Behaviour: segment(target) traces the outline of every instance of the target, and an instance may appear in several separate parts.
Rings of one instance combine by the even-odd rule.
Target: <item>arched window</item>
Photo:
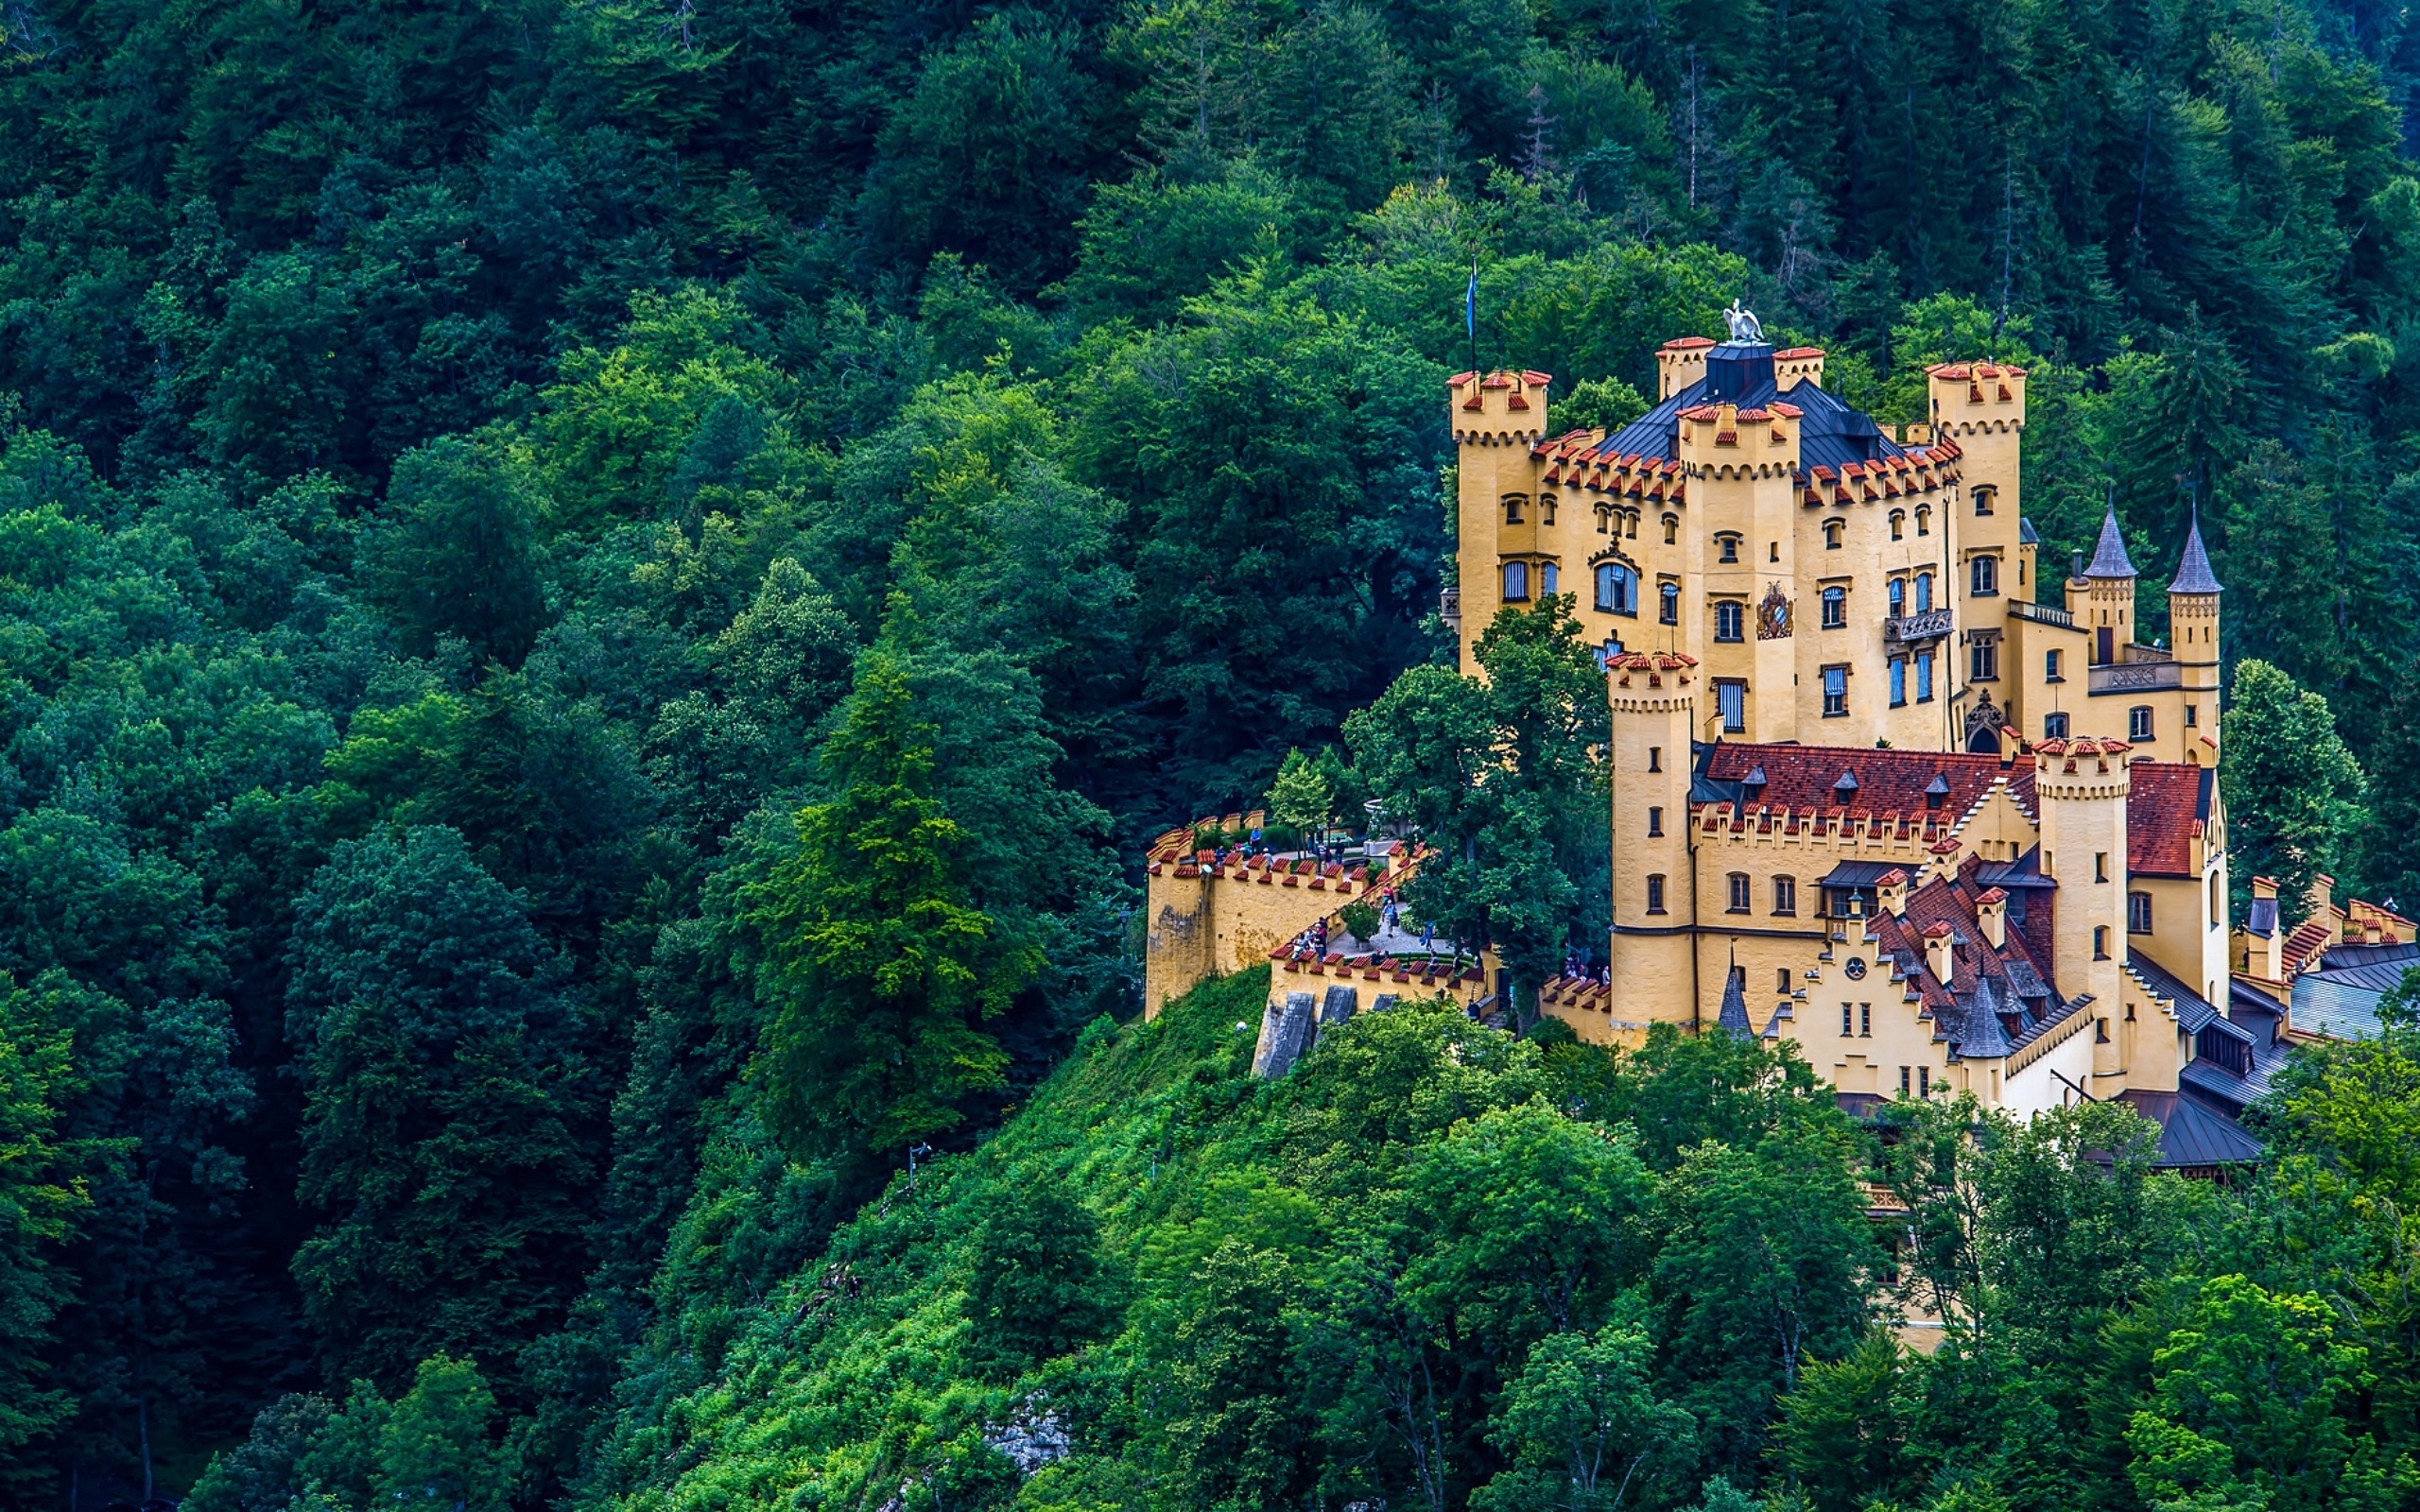
[[[1736,534],[1726,532],[1716,535],[1719,561],[1722,563],[1737,563],[1739,559],[1738,549],[1740,538]]]
[[[1679,521],[1677,515],[1666,514],[1662,519],[1666,545],[1677,544],[1677,535]]]
[[[1627,539],[1636,540],[1640,516],[1639,511],[1627,511],[1624,534]]]
[[[1993,515],[1996,489],[1989,485],[1978,485],[1972,490],[1975,515],[1979,518]]]
[[[1539,500],[1544,524],[1554,525],[1556,519],[1556,495],[1541,494]]]
[[[1506,524],[1517,524],[1523,523],[1523,498],[1518,494],[1504,496],[1502,502]]]
[[[1919,506],[1915,511],[1916,532],[1920,537],[1929,535],[1929,522],[1931,510],[1928,506]]]
[[[1503,598],[1506,602],[1525,602],[1529,596],[1529,570],[1527,562],[1506,562],[1502,568]]]
[[[1838,520],[1825,521],[1823,525],[1825,548],[1829,550],[1842,549],[1844,522]]]
[[[1915,581],[1915,612],[1922,613],[1930,610],[1933,606],[1933,576],[1927,572],[1917,575]]]
[[[1890,512],[1889,521],[1892,540],[1896,541],[1904,539],[1904,530],[1906,520],[1905,510],[1894,509]]]
[[[1659,623],[1677,626],[1679,620],[1679,604],[1680,591],[1677,585],[1672,583],[1665,583],[1659,586]]]
[[[1727,600],[1716,604],[1716,640],[1720,642],[1738,642],[1743,640],[1744,603]]]
[[[1970,562],[1970,593],[1979,596],[1996,594],[1997,591],[1996,572],[1997,560],[1990,556],[1979,556]]]
[[[1822,627],[1828,629],[1844,627],[1846,624],[1845,600],[1845,589],[1839,586],[1830,586],[1823,589],[1821,595]]]
[[[1595,507],[1598,533],[1604,534],[1613,532],[1619,521],[1611,505],[1599,502]]]
[[[1634,616],[1637,610],[1636,594],[1637,576],[1629,566],[1616,562],[1606,562],[1599,564],[1595,573],[1595,607],[1599,611]]]

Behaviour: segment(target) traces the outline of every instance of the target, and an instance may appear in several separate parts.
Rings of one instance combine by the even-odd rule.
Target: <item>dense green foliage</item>
[[[757,1493],[758,1366],[811,1323],[799,1451],[834,1495],[981,1501],[1014,1483],[973,1432],[1025,1379],[1062,1381],[1083,1453],[1016,1494],[1186,1505],[1317,1497],[1733,1505],[1785,1478],[1839,1502],[1774,1426],[1883,1401],[1874,1462],[1901,1501],[2040,1497],[2079,1475],[2105,1501],[2286,1497],[2282,1460],[2225,1420],[2222,1355],[2303,1350],[2308,1422],[2349,1424],[2310,1485],[2398,1496],[2403,1400],[2317,1343],[2308,1293],[2361,1320],[2402,1305],[2374,1210],[2261,1209],[2295,1244],[2228,1262],[2263,1292],[2164,1290],[2183,1262],[2156,1248],[2123,1286],[1968,1265],[2025,1309],[2100,1307],[2122,1380],[2028,1343],[1960,1375],[1877,1353],[1843,1184],[1862,1156],[1806,1093],[1732,1097],[1645,1057],[1620,1075],[1487,1040],[1444,1071],[1409,1025],[1357,1030],[1300,1089],[1244,1089],[1222,1029],[1093,1041],[1039,1119],[1015,1119],[1092,1022],[1132,1006],[1135,841],[1283,792],[1296,827],[1392,803],[1462,842],[1441,922],[1502,946],[1527,989],[1604,907],[1584,649],[1553,613],[1494,627],[1495,696],[1443,669],[1452,461],[1440,380],[1476,359],[1557,372],[1557,424],[1617,423],[1652,392],[1651,349],[1744,295],[1777,335],[1826,344],[1834,387],[1893,422],[1917,418],[1925,361],[1988,354],[2032,365],[2026,505],[2052,562],[2085,542],[2114,490],[2157,630],[2188,504],[2210,534],[2245,692],[2227,730],[2237,832],[2265,867],[2420,897],[2420,178],[2407,121],[2420,54],[2402,12],[2353,0],[1649,4],[1636,0],[771,6],[763,0],[0,1],[0,1498],[44,1510],[210,1483],[210,1508],[446,1498],[467,1509]],[[2094,1422],[2083,1464],[2010,1463],[1979,1491],[1936,1424]],[[1159,1125],[1036,1154],[1114,1065]],[[1632,1196],[1564,1214],[1553,1181]],[[2340,1200],[2322,1153],[2294,1200]],[[915,1327],[859,1327],[912,1295]]]
[[[757,1120],[722,1122],[655,1291],[661,1316],[635,1351],[573,1503],[634,1512],[748,1503],[827,1507],[1114,1509],[1375,1505],[1617,1509],[1775,1507],[1910,1509],[2410,1507],[2420,1496],[2407,1203],[2420,1176],[2420,1040],[2409,1030],[2302,1060],[2264,1111],[2275,1169],[2233,1189],[2152,1174],[2152,1128],[2120,1105],[2082,1105],[2022,1125],[1962,1104],[1903,1104],[1870,1129],[1851,1125],[1804,1063],[1754,1043],[1662,1030],[1635,1055],[1512,1038],[1440,1005],[1407,1005],[1330,1030],[1293,1075],[1270,1084],[1245,1075],[1268,976],[1258,970],[1203,987],[1148,1024],[1097,1023],[1022,1112],[977,1148],[925,1161],[797,1258],[818,1218]],[[203,1512],[327,1503],[362,1508],[395,1486],[489,1506],[527,1493],[535,1435],[504,1427],[476,1366],[435,1354],[391,1396],[362,1381],[345,1400],[290,1397],[195,1492]],[[1931,1354],[1904,1349],[1888,1325],[1906,1311],[1943,1318]],[[1876,1193],[1907,1211],[1875,1221]]]

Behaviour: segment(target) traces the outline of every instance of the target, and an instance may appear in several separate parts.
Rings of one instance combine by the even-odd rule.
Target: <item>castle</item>
[[[1794,1043],[1849,1105],[1971,1091],[1983,1106],[2025,1113],[2082,1099],[2124,1099],[2161,1125],[2163,1165],[2219,1170],[2258,1151],[2234,1119],[2285,1050],[2284,1008],[2230,975],[2256,947],[2228,929],[2226,820],[2218,788],[2221,589],[2194,524],[2168,589],[2171,646],[2135,640],[2136,574],[2112,510],[2092,554],[2042,603],[2037,540],[2021,512],[2026,371],[1983,362],[1928,369],[1928,421],[1886,427],[1824,391],[1821,350],[1773,350],[1737,311],[1732,340],[1683,337],[1660,349],[1658,404],[1619,429],[1547,433],[1550,378],[1537,371],[1464,372],[1450,379],[1449,413],[1458,448],[1458,581],[1442,607],[1472,671],[1476,641],[1500,610],[1567,593],[1606,673],[1610,715],[1612,924],[1606,973],[1546,983],[1539,1005],[1593,1042],[1636,1043],[1656,1022]],[[1506,986],[1493,965],[1305,950],[1296,932],[1377,883],[1372,873],[1201,848],[1196,831],[1171,831],[1151,849],[1147,1009],[1207,976],[1269,958],[1275,966],[1262,1047],[1290,1054],[1323,1023],[1405,990],[1486,1007]]]
[[[1928,369],[1929,421],[1895,433],[1823,390],[1823,352],[1736,338],[1667,343],[1656,407],[1619,430],[1546,434],[1548,377],[1530,371],[1457,374],[1450,402],[1460,456],[1458,627],[1466,652],[1500,608],[1568,592],[1607,671],[1611,713],[1613,923],[1607,981],[1549,983],[1541,1005],[1593,1041],[1632,1041],[1658,1020],[1790,1041],[1851,1101],[1971,1091],[1982,1105],[2027,1112],[2083,1098],[2125,1098],[2162,1125],[2170,1165],[2219,1166],[2252,1151],[2226,1105],[2193,1092],[2197,1063],[2247,1071],[2270,1046],[2229,1018],[2225,821],[2217,788],[2221,590],[2194,526],[2169,591],[2173,649],[2135,640],[2135,572],[2112,512],[2091,558],[2061,585],[2060,605],[2039,604],[2037,539],[2021,513],[2026,371],[1981,362]]]

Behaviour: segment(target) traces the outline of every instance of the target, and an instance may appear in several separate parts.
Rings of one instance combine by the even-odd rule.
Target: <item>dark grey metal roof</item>
[[[2324,969],[2360,967],[2394,964],[2420,965],[2420,945],[2398,942],[2375,944],[2348,943],[2331,946],[2323,951],[2320,966]]]
[[[1979,888],[1996,886],[2006,889],[2028,888],[2049,890],[2057,887],[2055,880],[2041,874],[2039,846],[2025,851],[2016,861],[2008,863],[1986,863],[1979,868],[1974,882]]]
[[[2173,1092],[2128,1091],[2118,1096],[2160,1126],[2156,1166],[2163,1169],[2196,1168],[2257,1161],[2264,1152],[2261,1144],[2237,1123],[2193,1100]]]
[[[2218,1010],[2194,988],[2170,973],[2143,953],[2130,948],[2127,958],[2128,965],[2150,985],[2155,994],[2173,1000],[2178,1023],[2188,1032],[2196,1033],[2215,1022],[2224,1025],[2224,1030],[2249,1042],[2250,1036],[2222,1019]]]
[[[2212,570],[2198,528],[2198,507],[2192,514],[2187,537],[2176,574],[2168,590],[2170,594],[2214,594],[2223,592]]]
[[[1744,1004],[1740,973],[1735,971],[1727,974],[1725,991],[1719,1010],[1718,1027],[1737,1039],[1748,1039],[1754,1033]]]
[[[1801,410],[1797,429],[1802,467],[1839,466],[1903,455],[1906,450],[1883,435],[1869,416],[1853,409],[1814,384],[1806,382],[1785,391],[1775,387],[1771,346],[1725,342],[1709,352],[1707,375],[1657,404],[1645,415],[1609,436],[1593,455],[1610,458],[1634,454],[1649,459],[1665,460],[1677,456],[1678,417],[1682,411],[1710,403],[1731,403],[1741,408],[1765,407],[1778,398]]]
[[[1829,887],[1863,887],[1875,885],[1880,878],[1894,870],[1905,872],[1908,868],[1900,863],[1892,861],[1867,861],[1852,860],[1840,862],[1820,879],[1818,885]]]
[[[2040,539],[2030,518],[2021,517],[2019,523],[2019,539],[2021,544],[2040,545]]]
[[[2007,1057],[2013,1048],[1998,1016],[2000,1006],[1993,979],[1984,976],[1971,991],[1953,995],[1956,1022],[1940,1023],[1941,1033],[1951,1042],[1953,1053],[1962,1058],[1995,1058]]]
[[[2129,578],[2138,576],[2125,547],[2113,503],[2108,508],[2094,554],[2083,575],[2088,578]]]

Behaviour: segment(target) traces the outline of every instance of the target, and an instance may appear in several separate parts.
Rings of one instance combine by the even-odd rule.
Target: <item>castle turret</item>
[[[2034,747],[2035,791],[2039,812],[2041,870],[2056,882],[2053,970],[2057,990],[2069,999],[2090,993],[2090,1012],[2102,1022],[2096,1027],[2095,1076],[2116,1077],[2125,1071],[2127,1053],[2121,1002],[2122,967],[2127,945],[2128,840],[2126,809],[2131,782],[2128,766],[2130,746],[2118,740],[2083,737],[2046,740]]]
[[[1462,543],[1457,585],[1441,608],[1459,629],[1466,654],[1507,602],[1530,604],[1547,592],[1567,591],[1558,578],[1572,523],[1557,516],[1555,496],[1541,492],[1532,449],[1544,436],[1551,378],[1541,371],[1461,372],[1449,380],[1449,416],[1458,451],[1458,531]]]
[[[1617,1017],[1632,1022],[1693,1022],[1698,1012],[1691,951],[1697,913],[1688,851],[1691,841],[1688,799],[1691,779],[1696,660],[1685,654],[1634,651],[1607,661],[1613,760],[1611,870],[1613,897],[1610,959]]]
[[[2119,661],[2120,648],[2132,639],[2131,616],[2137,573],[2125,548],[2113,503],[2109,507],[2093,557],[2083,570],[2083,579],[2068,585],[2069,610],[2090,633],[2090,664],[2104,665]]]
[[[2222,588],[2213,573],[2198,528],[2198,507],[2191,513],[2188,534],[2177,571],[2168,589],[2172,648],[2184,695],[2184,757],[2189,765],[2215,764],[2219,756],[2218,739],[2221,657],[2220,601]]]

